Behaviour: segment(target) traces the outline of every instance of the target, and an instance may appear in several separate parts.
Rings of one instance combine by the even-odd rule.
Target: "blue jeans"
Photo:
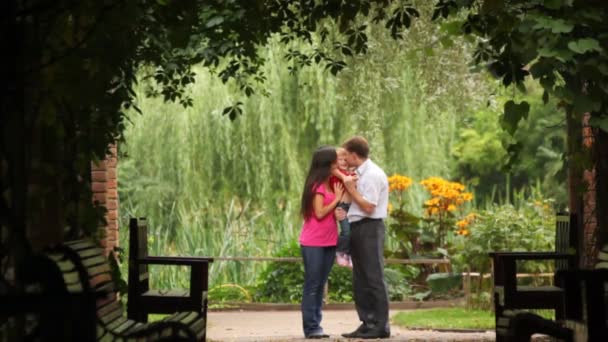
[[[327,281],[329,274],[334,263],[336,248],[335,246],[327,247],[319,247],[301,246],[301,253],[303,258],[305,273],[305,278],[301,308],[302,314],[304,336],[308,336],[314,334],[322,333],[323,329],[320,325],[322,318],[321,310],[322,306],[324,285]]]
[[[337,252],[341,253],[350,254],[350,243],[351,227],[347,217],[343,220],[339,221],[340,231],[339,235],[337,248]],[[337,206],[341,208],[347,213],[351,204],[343,202],[339,202]]]

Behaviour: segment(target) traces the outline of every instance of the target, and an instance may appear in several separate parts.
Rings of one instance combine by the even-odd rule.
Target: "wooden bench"
[[[530,341],[532,334],[544,334],[568,342],[606,341],[608,337],[608,306],[606,300],[608,281],[608,269],[580,269],[578,270],[567,270],[559,271],[556,275],[558,283],[564,288],[566,300],[564,304],[564,318],[560,321],[553,321],[528,312],[520,312],[512,315],[511,322],[509,326],[508,341]]]
[[[64,254],[49,256],[56,261],[64,274],[69,274],[73,282],[66,284],[76,290],[82,290],[98,294],[96,309],[97,315],[97,339],[111,341],[119,339],[134,340],[163,340],[170,341],[177,340],[200,341],[205,339],[206,321],[200,312],[194,311],[176,312],[160,321],[151,323],[138,322],[124,317],[122,304],[116,298],[115,288],[112,279],[109,265],[103,254],[103,250],[87,240],[66,242],[63,248]],[[78,275],[75,275],[73,267]]]
[[[89,240],[68,241],[60,246],[32,258],[25,273],[18,276],[30,292],[20,295],[14,295],[3,299],[2,311],[8,309],[14,318],[27,313],[30,324],[34,327],[22,329],[15,327],[16,334],[21,334],[23,340],[46,341],[200,341],[205,339],[205,320],[201,313],[194,311],[178,312],[152,324],[139,322],[124,317],[122,304],[117,298],[109,264],[101,249]]]
[[[127,310],[129,319],[146,322],[148,314],[153,313],[165,314],[180,311],[197,311],[206,322],[207,316],[207,300],[209,264],[213,262],[213,258],[193,257],[170,257],[148,256],[148,233],[146,218],[131,218],[129,225],[129,250],[128,303]],[[164,265],[185,266],[189,267],[189,289],[172,289],[168,290],[158,289],[151,289],[148,269],[149,265]]]
[[[554,309],[558,320],[563,317],[564,290],[555,284],[547,286],[522,286],[517,284],[517,261],[555,260],[555,271],[576,269],[578,261],[577,253],[578,247],[578,233],[577,217],[573,214],[558,214],[556,218],[556,242],[555,251],[539,252],[494,252],[490,253],[493,263],[494,297],[494,304],[496,319],[496,331],[497,341],[504,340],[509,340],[508,336],[510,321],[514,315],[512,310],[527,309]]]

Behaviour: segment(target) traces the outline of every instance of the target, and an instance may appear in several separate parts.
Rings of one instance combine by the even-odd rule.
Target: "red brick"
[[[91,178],[92,182],[105,182],[107,179],[107,171],[92,171],[92,176]]]
[[[108,220],[117,220],[117,211],[115,210],[109,210],[107,215],[106,216]]]
[[[107,171],[107,179],[117,179],[117,173],[116,168],[109,168]]]
[[[117,230],[118,228],[118,223],[116,222],[108,222],[107,225],[107,229],[112,229]]]
[[[105,182],[93,182],[91,186],[93,194],[94,193],[105,193],[107,187],[107,183]]]
[[[115,180],[108,180],[106,184],[107,184],[107,189],[116,189],[117,187],[117,181]]]
[[[107,198],[110,199],[118,199],[118,193],[117,189],[108,189],[106,193]]]
[[[116,200],[107,200],[106,205],[106,209],[111,210],[116,210],[118,207],[118,201]]]

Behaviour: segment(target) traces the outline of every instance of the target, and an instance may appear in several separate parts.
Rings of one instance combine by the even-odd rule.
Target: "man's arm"
[[[356,180],[352,177],[345,177],[344,184],[353,201],[365,212],[369,214],[373,213],[376,207],[376,204],[372,203],[363,197],[361,193],[357,190],[356,185]]]

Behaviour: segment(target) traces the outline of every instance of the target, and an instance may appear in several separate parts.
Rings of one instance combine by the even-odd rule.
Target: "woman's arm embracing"
[[[323,205],[324,195],[320,193],[315,193],[313,200],[313,208],[314,214],[317,219],[321,219],[329,214],[333,212],[336,206],[342,198],[344,191],[344,186],[340,183],[335,184],[335,197],[333,201],[326,205]]]

